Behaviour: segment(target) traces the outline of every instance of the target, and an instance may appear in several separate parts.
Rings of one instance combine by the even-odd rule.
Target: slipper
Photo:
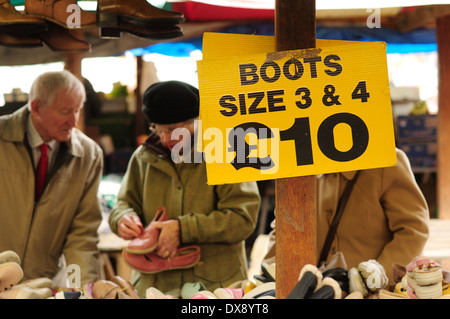
[[[276,290],[275,282],[268,282],[257,286],[251,290],[247,293],[243,295],[242,299],[259,299],[265,296],[275,296],[275,288]]]
[[[165,294],[156,288],[155,287],[151,287],[146,289],[146,299],[176,299],[172,296],[173,295]]]
[[[8,262],[0,264],[0,292],[10,289],[21,281],[23,277],[23,271],[19,264],[15,262]]]
[[[315,266],[310,264],[306,264],[302,269],[299,275],[298,282],[287,296],[286,299],[303,299],[312,294],[316,289],[322,280],[323,276],[321,271]]]
[[[93,299],[134,299],[125,293],[124,293],[122,288],[113,282],[108,280],[98,280],[93,284],[92,289],[92,295]]]
[[[134,288],[130,282],[126,280],[119,276],[115,276],[111,278],[112,283],[113,282],[123,289],[124,293],[125,293],[134,299],[140,299],[134,290]]]
[[[412,299],[408,296],[405,296],[405,295],[392,292],[389,291],[385,289],[380,289],[378,293],[378,294],[379,299]]]
[[[369,292],[357,268],[353,267],[349,270],[349,287],[350,293],[358,291],[361,292],[364,297],[368,296]]]
[[[20,282],[19,284],[15,285],[15,287],[24,286],[32,288],[52,288],[52,279],[51,279],[44,277],[40,277],[42,278],[37,278],[24,281]]]
[[[330,277],[326,277],[320,282],[317,288],[314,293],[306,297],[306,299],[341,299],[342,295],[342,291],[338,282],[332,278]]]
[[[384,267],[374,259],[370,259],[372,260],[365,261],[358,264],[358,270],[365,283],[365,284],[369,291],[374,292],[387,286],[389,282],[389,280],[386,274]]]
[[[20,265],[21,263],[20,257],[19,257],[17,253],[11,250],[7,250],[0,253],[0,264],[6,263],[9,262],[14,262]]]
[[[244,294],[244,290],[241,288],[233,288],[235,289],[229,288],[216,288],[213,293],[219,298],[217,299],[242,299],[242,298]]]
[[[201,290],[203,291],[200,291],[190,298],[191,299],[219,299],[216,295],[211,292],[206,290]]]
[[[189,299],[193,297],[194,295],[200,291],[206,290],[206,289],[205,285],[201,282],[186,282],[188,283],[184,283],[181,289],[181,298],[184,299]]]
[[[144,230],[142,235],[132,240],[131,241],[126,248],[128,252],[136,254],[146,254],[154,251],[157,246],[157,241],[160,233],[160,229],[153,227],[153,223],[159,221],[164,221],[168,219],[168,215],[166,209],[162,205],[157,211],[154,218]]]
[[[25,286],[15,287],[11,289],[6,291],[0,292],[0,299],[46,299],[52,297],[52,292],[50,288],[32,288]]]
[[[200,246],[187,246],[178,249],[175,257],[166,259],[160,257],[153,252],[146,254],[131,254],[125,248],[123,251],[124,260],[133,268],[143,273],[150,274],[156,273],[168,270],[179,269],[185,269],[194,267],[200,259]]]

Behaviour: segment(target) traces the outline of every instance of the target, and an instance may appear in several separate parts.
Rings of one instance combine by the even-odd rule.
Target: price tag
[[[386,56],[386,44],[382,42],[365,42],[317,40],[317,48],[273,52],[274,37],[264,37],[223,34],[205,34],[203,60],[198,62],[198,70],[200,97],[200,134],[204,159],[207,164],[208,184],[217,184],[301,176],[391,166],[396,164],[395,143]]]

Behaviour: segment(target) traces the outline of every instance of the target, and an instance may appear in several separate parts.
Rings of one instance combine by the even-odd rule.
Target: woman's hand
[[[155,251],[158,256],[165,258],[174,257],[180,244],[180,229],[178,220],[172,218],[171,220],[155,222],[151,226],[160,229],[160,235],[159,235],[157,247]]]
[[[138,216],[133,214],[129,214],[124,216],[119,220],[118,225],[118,235],[124,239],[127,240],[133,239],[137,237],[138,237],[144,233],[144,228]]]

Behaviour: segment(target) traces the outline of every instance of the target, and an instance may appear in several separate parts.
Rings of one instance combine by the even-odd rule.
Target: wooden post
[[[450,127],[448,124],[450,120],[450,37],[449,31],[450,29],[450,15],[438,19],[436,28],[438,49],[438,68],[439,72],[438,97],[439,106],[438,115],[438,145],[437,156],[438,160],[437,183],[438,217],[441,219],[450,219],[450,197],[447,195],[450,194],[450,172],[448,163],[450,156],[450,149],[448,146],[450,142]]]
[[[316,234],[317,230],[316,219],[316,181],[315,176],[306,176],[276,180],[275,210],[276,222],[276,299],[285,299],[297,282],[300,271],[305,264],[316,264]],[[278,51],[314,48],[316,43],[315,18],[315,0],[277,0],[275,6],[275,27],[276,49]]]
[[[82,64],[83,55],[76,53],[66,54],[65,67],[65,69],[71,72],[72,73],[82,81],[83,82],[81,62]],[[79,129],[83,132],[85,132],[86,128],[85,121],[85,111],[83,107],[80,114],[80,116],[77,127]]]

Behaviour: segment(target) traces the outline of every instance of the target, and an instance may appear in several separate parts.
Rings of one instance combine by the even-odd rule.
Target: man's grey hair
[[[29,94],[29,100],[28,107],[30,107],[30,102],[34,100],[38,100],[42,103],[46,105],[51,104],[53,101],[57,92],[61,89],[66,89],[70,91],[80,92],[83,96],[83,102],[85,101],[86,95],[84,86],[82,82],[73,74],[66,70],[58,71],[46,72],[40,75],[36,78],[31,86]]]

